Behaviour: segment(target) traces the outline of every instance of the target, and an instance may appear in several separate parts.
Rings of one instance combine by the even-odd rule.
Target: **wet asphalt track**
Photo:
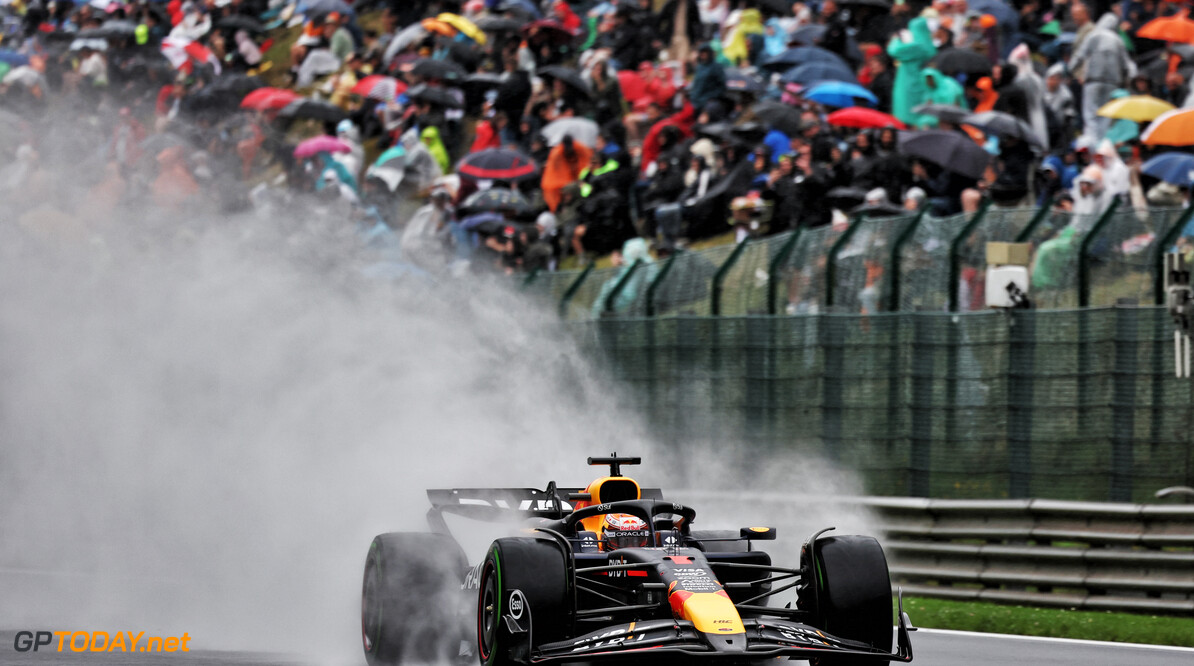
[[[1189,666],[1194,663],[1194,649],[1157,647],[1080,641],[1064,641],[1023,637],[927,630],[912,635],[916,666],[1032,666],[1037,664],[1055,666]],[[13,648],[13,632],[0,632],[0,665],[45,666],[53,664],[96,664],[106,666],[144,666],[152,664],[177,664],[187,666],[256,666],[271,665],[362,666],[365,660],[338,664],[321,664],[295,656],[237,652],[195,651],[184,654],[78,654],[50,652],[18,653]]]

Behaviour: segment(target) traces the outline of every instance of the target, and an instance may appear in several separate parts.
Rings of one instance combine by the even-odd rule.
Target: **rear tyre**
[[[891,587],[887,563],[882,548],[874,538],[865,536],[830,536],[818,539],[813,544],[812,561],[807,564],[812,580],[801,596],[801,607],[814,613],[816,626],[837,637],[861,642],[887,652],[891,652],[893,637]],[[870,658],[824,657],[811,662],[816,666],[849,666],[890,663]]]
[[[460,622],[464,598],[460,590],[468,564],[459,546],[448,536],[430,533],[388,533],[376,536],[370,547],[365,566],[362,594],[362,636],[366,661],[371,666],[391,666],[407,662],[446,663],[457,658],[463,633]]]
[[[514,537],[495,540],[481,566],[480,587],[477,609],[477,635],[478,655],[483,666],[506,666],[529,663],[533,640],[535,645],[561,640],[571,631],[572,593],[568,585],[567,558],[571,557],[556,541],[538,538]]]

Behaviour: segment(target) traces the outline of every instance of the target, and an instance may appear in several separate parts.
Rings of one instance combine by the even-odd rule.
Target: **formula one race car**
[[[873,537],[812,535],[800,550],[798,568],[775,567],[769,554],[755,548],[756,542],[775,539],[775,528],[749,527],[734,531],[693,530],[696,514],[691,507],[664,501],[658,489],[642,488],[632,479],[621,475],[620,466],[640,463],[640,458],[613,456],[587,459],[590,465],[609,465],[610,473],[583,488],[509,489],[429,490],[431,533],[388,533],[375,537],[366,559],[362,599],[362,634],[368,664],[480,663],[484,666],[557,662],[594,662],[609,659],[685,662],[712,658],[724,663],[748,663],[776,657],[806,660],[818,665],[847,666],[913,660],[909,632],[914,630],[899,601],[896,651],[892,653],[892,592],[884,553]],[[493,541],[483,561],[470,567],[459,543],[449,534],[445,514],[490,521],[516,518],[522,533]],[[783,592],[794,598],[784,604]]]

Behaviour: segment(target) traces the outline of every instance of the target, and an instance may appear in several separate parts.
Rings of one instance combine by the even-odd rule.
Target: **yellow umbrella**
[[[1126,119],[1138,122],[1152,121],[1161,115],[1176,108],[1172,103],[1147,95],[1134,95],[1111,100],[1098,109],[1098,115],[1117,119]]]
[[[485,45],[487,38],[484,32],[474,23],[470,20],[466,18],[453,13],[441,13],[435,19],[451,25],[480,45]]]
[[[1194,109],[1176,109],[1167,112],[1156,118],[1146,129],[1141,137],[1142,142],[1147,145],[1185,146],[1194,145]]]

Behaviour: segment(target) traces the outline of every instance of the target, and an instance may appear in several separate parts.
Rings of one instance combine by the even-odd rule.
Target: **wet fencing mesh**
[[[1032,245],[1029,295],[1037,309],[1070,309],[1080,304],[1082,266],[1085,261],[1089,305],[1113,305],[1125,300],[1139,304],[1155,303],[1155,284],[1161,268],[1162,254],[1175,248],[1161,246],[1166,234],[1181,223],[1183,208],[1136,209],[1124,204],[1099,225],[1101,216],[1073,214],[1033,208],[990,208],[978,218],[964,214],[944,218],[903,216],[888,218],[861,218],[848,225],[824,226],[700,250],[678,252],[674,259],[658,259],[641,265],[618,287],[629,266],[538,274],[519,283],[524,291],[561,308],[568,320],[610,317],[711,315],[716,295],[721,315],[847,313],[899,311],[947,311],[954,300],[961,312],[985,310],[986,243],[1022,239]],[[1177,238],[1176,248],[1190,248],[1194,228]],[[844,233],[849,235],[831,262],[832,250]],[[616,291],[609,308],[604,297]]]
[[[960,498],[1036,497],[1094,501],[1149,501],[1158,488],[1194,484],[1194,449],[1191,445],[1191,381],[1173,377],[1172,324],[1162,307],[1111,307],[1048,311],[937,312],[777,316],[613,318],[571,326],[589,352],[605,360],[611,373],[627,386],[660,438],[682,451],[685,443],[722,432],[728,446],[743,444],[764,449],[798,448],[858,472],[868,494]]]

